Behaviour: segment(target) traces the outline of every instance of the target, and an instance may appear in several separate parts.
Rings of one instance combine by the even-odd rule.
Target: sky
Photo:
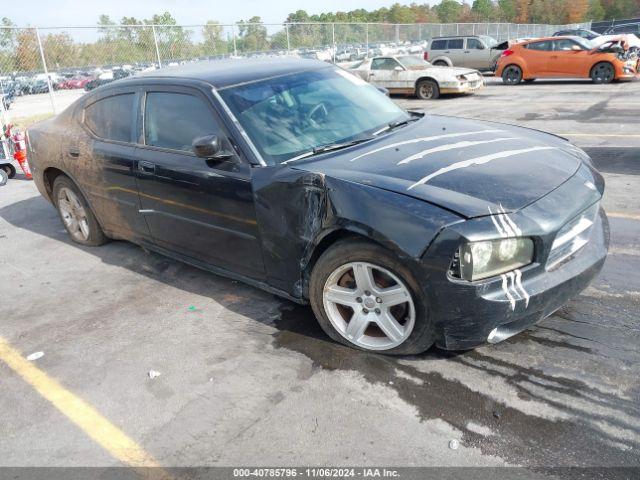
[[[6,16],[19,26],[70,26],[95,25],[100,14],[107,14],[116,21],[125,16],[132,16],[140,19],[149,18],[153,14],[168,11],[176,18],[179,24],[201,24],[209,20],[216,20],[222,23],[232,23],[242,20],[246,20],[255,15],[260,16],[265,23],[282,23],[288,14],[302,8],[311,14],[332,11],[347,11],[359,8],[372,10],[385,6],[389,6],[397,1],[404,4],[409,4],[411,0],[324,0],[313,2],[302,0],[181,0],[31,0],[24,5],[20,2],[7,0],[6,4],[0,11],[0,16]]]

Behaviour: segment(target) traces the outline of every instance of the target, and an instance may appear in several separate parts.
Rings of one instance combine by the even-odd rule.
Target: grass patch
[[[17,128],[22,131],[23,131],[30,126],[36,123],[51,117],[53,116],[53,113],[42,113],[44,114],[31,115],[33,116],[19,117],[11,118],[11,123]]]

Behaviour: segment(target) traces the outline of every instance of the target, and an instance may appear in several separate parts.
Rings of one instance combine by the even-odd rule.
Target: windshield
[[[360,78],[338,68],[324,68],[319,70],[297,73],[221,89],[220,94],[254,143],[267,163],[281,163],[327,145],[343,143],[366,138],[392,123],[409,119],[410,115],[395,104],[383,94]]]
[[[402,57],[398,57],[398,59],[405,67],[409,67],[418,66],[423,67],[429,65],[429,63],[423,59],[417,56],[400,56]]]
[[[498,43],[496,39],[490,36],[484,35],[479,35],[479,38],[481,38],[487,46],[487,47],[491,48],[497,45]]]
[[[574,40],[576,43],[580,44],[583,49],[588,50],[592,49],[594,48],[594,44],[589,40],[585,38],[579,37],[575,37]]]

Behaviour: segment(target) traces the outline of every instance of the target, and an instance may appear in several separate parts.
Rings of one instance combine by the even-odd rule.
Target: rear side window
[[[97,136],[104,139],[125,142],[131,142],[132,123],[134,103],[134,93],[117,95],[105,98],[91,104],[85,108],[85,116],[84,121],[87,127]]]
[[[460,39],[452,39],[448,40],[447,48],[450,49],[463,49],[463,45],[464,41],[461,37]]]
[[[180,93],[166,92],[148,92],[146,98],[146,103],[144,120],[145,144],[147,145],[192,152],[192,143],[195,138],[219,133],[220,129],[211,111],[203,100],[193,95]]]
[[[433,40],[431,47],[432,50],[442,50],[446,49],[447,40]]]
[[[552,49],[552,42],[550,41],[545,41],[541,42],[536,42],[527,44],[526,47],[527,49],[541,51],[551,51]]]

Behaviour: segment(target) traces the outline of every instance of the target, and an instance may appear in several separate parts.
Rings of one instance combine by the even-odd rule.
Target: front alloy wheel
[[[323,290],[323,305],[329,321],[336,331],[351,343],[365,350],[387,350],[397,347],[407,340],[413,331],[416,316],[414,303],[410,291],[401,279],[388,270],[380,266],[364,262],[351,262],[338,267],[328,277]]]
[[[610,83],[614,80],[615,76],[615,72],[614,68],[610,63],[606,62],[600,62],[593,67],[591,74],[592,81],[597,84],[606,84]]]

